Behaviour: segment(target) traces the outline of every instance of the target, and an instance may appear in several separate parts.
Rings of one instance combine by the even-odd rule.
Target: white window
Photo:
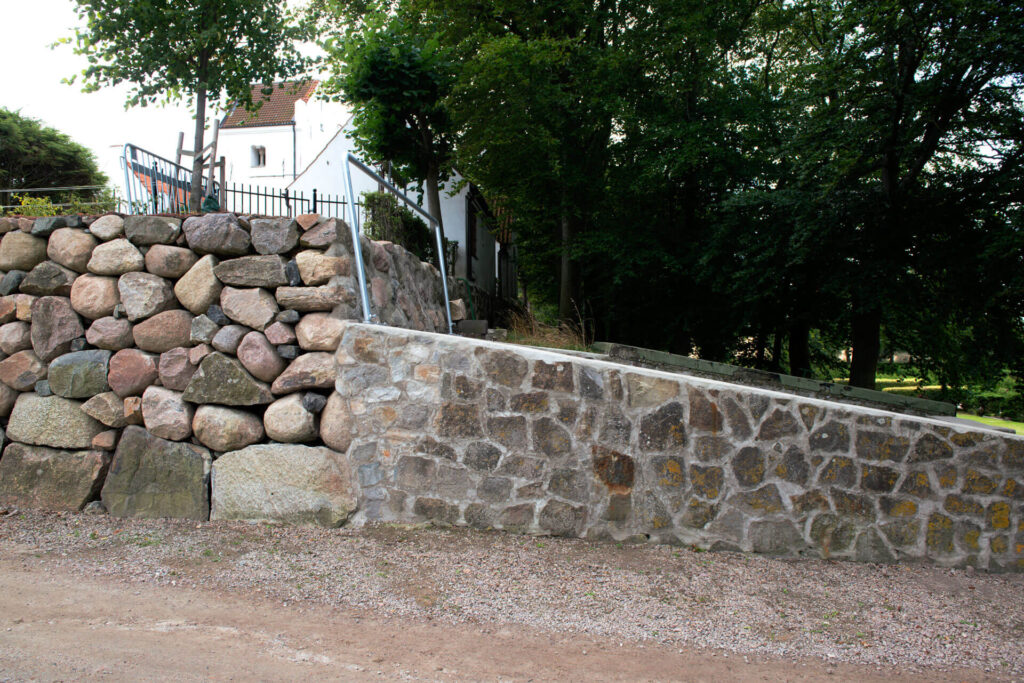
[[[255,168],[258,167],[266,167],[266,150],[264,146],[251,146],[251,167]]]

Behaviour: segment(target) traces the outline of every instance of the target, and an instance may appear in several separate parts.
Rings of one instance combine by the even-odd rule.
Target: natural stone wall
[[[247,502],[250,510],[268,509],[277,518],[336,524],[347,520],[355,500],[336,480],[348,480],[346,465],[322,416],[335,381],[334,355],[344,318],[361,318],[348,225],[310,214],[293,219],[239,216],[225,213],[197,217],[135,216],[0,218],[0,447],[10,441],[0,457],[0,505],[77,510],[100,499],[108,512],[118,516],[210,518],[210,476],[221,453],[239,451],[225,463],[256,460],[247,477],[250,492],[262,486],[269,499]],[[396,245],[363,239],[361,245],[374,312],[387,324],[421,330],[446,330],[439,272]],[[315,459],[320,465],[277,480],[278,490],[260,483],[256,474],[288,472],[297,461]],[[280,487],[302,488],[314,480],[328,493],[293,495]],[[238,498],[220,497],[238,508]]]
[[[928,559],[938,564],[1024,570],[1024,438],[875,410],[496,343],[346,323],[337,353],[338,374],[332,433],[341,434],[360,488],[360,518],[408,521],[428,520],[475,527],[604,539],[644,539],[712,548],[885,562]]]

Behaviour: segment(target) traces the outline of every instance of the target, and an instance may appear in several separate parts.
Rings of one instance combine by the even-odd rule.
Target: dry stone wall
[[[244,504],[264,510],[266,517],[341,523],[354,507],[353,492],[339,484],[348,474],[324,413],[335,382],[334,353],[346,318],[361,318],[348,225],[311,214],[294,219],[239,216],[227,213],[198,217],[134,216],[0,218],[0,447],[0,505],[75,510],[91,505],[117,516],[210,518],[210,476],[222,453],[233,452],[227,462],[254,462],[246,479],[268,499]],[[397,245],[364,239],[361,244],[374,312],[390,325],[430,331],[446,329],[439,273]],[[235,499],[228,497],[222,507],[228,517]]]
[[[918,560],[1018,571],[1024,569],[1024,438],[874,410],[497,343],[346,323],[337,353],[336,431],[346,433],[349,465],[359,483],[359,518],[406,521],[428,520],[475,527],[614,540],[648,539],[708,548],[883,562]]]

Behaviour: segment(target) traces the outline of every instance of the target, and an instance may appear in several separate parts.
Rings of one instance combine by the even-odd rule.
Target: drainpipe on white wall
[[[297,137],[296,128],[296,123],[294,119],[291,123],[293,135],[293,181],[297,178],[297,152],[296,135]]]

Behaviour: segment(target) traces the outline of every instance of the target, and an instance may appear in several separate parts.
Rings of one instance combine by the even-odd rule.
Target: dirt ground
[[[371,590],[369,600],[324,598],[317,587],[296,590],[296,576],[311,574],[301,562],[315,544],[340,542],[330,532],[174,522],[141,522],[31,513],[0,521],[0,681],[43,680],[501,680],[630,681],[989,680],[993,676],[975,668],[920,667],[913,674],[903,667],[868,665],[810,657],[774,657],[740,652],[530,625],[512,607],[507,619],[449,619],[437,606],[436,586],[452,583],[420,563],[413,573],[373,577],[413,600],[411,610],[399,610]],[[347,531],[346,542],[365,540],[380,567],[380,548],[397,548],[406,555],[398,561],[425,557],[428,546],[452,552],[469,541],[481,548],[519,541],[431,529]],[[641,573],[657,568],[661,550],[645,557],[643,548],[623,558]],[[268,546],[285,539],[272,554],[276,563],[255,566],[249,545]],[[555,538],[530,543],[529,553],[562,553]],[[362,568],[346,566],[353,576]]]

